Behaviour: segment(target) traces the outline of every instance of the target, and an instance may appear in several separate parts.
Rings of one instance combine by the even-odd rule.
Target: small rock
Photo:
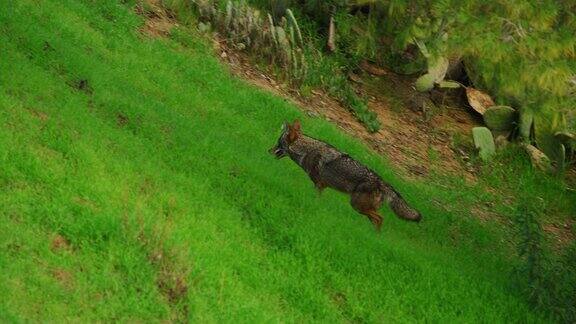
[[[220,56],[222,57],[220,58],[227,58],[228,56],[226,52],[222,52]]]
[[[529,144],[522,144],[523,147],[529,155],[533,166],[545,172],[551,172],[552,168],[551,162],[547,156],[543,152],[539,150],[534,146]]]
[[[362,80],[357,74],[353,73],[349,73],[348,76],[349,79],[354,82],[358,83],[362,83]]]

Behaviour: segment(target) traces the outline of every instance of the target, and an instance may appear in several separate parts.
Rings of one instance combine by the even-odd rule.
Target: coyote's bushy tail
[[[412,221],[419,222],[422,218],[420,213],[408,205],[407,203],[397,191],[393,189],[393,187],[386,183],[382,183],[381,191],[383,192],[384,200],[389,203],[389,205],[395,214],[399,217],[406,220]]]

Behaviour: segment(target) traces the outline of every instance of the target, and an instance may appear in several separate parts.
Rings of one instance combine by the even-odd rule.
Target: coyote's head
[[[291,125],[286,122],[283,124],[281,133],[276,145],[269,150],[269,153],[274,154],[278,160],[288,154],[288,149],[289,145],[293,143],[301,134],[301,129],[300,122],[297,120]]]

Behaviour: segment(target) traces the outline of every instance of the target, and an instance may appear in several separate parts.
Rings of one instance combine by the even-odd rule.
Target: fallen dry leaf
[[[483,115],[488,108],[495,105],[495,104],[491,97],[487,94],[481,91],[470,87],[466,87],[466,93],[470,106],[477,112]]]

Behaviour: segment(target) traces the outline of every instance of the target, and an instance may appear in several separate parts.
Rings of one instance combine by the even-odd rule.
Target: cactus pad
[[[461,84],[455,81],[443,80],[437,83],[440,88],[451,89],[455,89],[460,87],[461,85]]]
[[[428,73],[421,76],[416,80],[415,85],[417,91],[421,92],[425,92],[430,90],[434,87],[434,83],[435,79],[434,75]]]
[[[522,111],[519,118],[519,131],[520,135],[523,139],[524,140],[528,141],[530,139],[531,135],[533,121],[534,117],[532,112],[530,111]]]
[[[513,128],[517,120],[517,112],[512,108],[508,106],[493,106],[488,108],[483,115],[483,118],[485,123],[489,129],[498,131],[509,130]]]
[[[443,57],[439,57],[435,59],[429,59],[428,62],[428,74],[431,74],[434,78],[434,82],[439,82],[443,80],[446,74],[449,65],[449,61],[445,58]]]
[[[493,136],[489,129],[485,127],[476,127],[472,129],[472,132],[475,146],[479,151],[480,158],[484,161],[488,161],[492,156],[495,152],[495,145],[494,141]]]

